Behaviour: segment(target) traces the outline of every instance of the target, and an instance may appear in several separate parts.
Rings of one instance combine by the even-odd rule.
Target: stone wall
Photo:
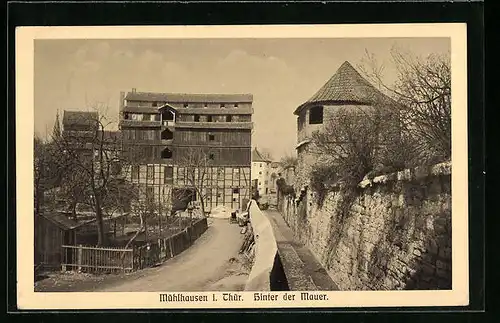
[[[315,192],[307,191],[300,202],[288,197],[280,196],[278,208],[298,239],[310,248],[341,290],[447,289],[451,289],[451,163],[444,163],[427,168],[423,167],[382,176],[361,182],[358,188],[346,194],[344,189],[338,188],[329,193],[321,204],[317,200]]]

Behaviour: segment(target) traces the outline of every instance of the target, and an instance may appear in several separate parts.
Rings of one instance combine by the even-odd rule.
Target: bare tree
[[[185,172],[184,178],[185,178],[186,187],[193,190],[198,198],[199,198],[202,215],[205,216],[205,206],[209,185],[208,183],[209,179],[209,173],[211,169],[212,161],[209,152],[202,149],[189,148],[179,162],[178,166],[184,168]]]
[[[312,141],[315,152],[319,154],[318,160],[320,164],[327,166],[334,172],[330,172],[324,169],[325,173],[316,175],[326,181],[329,180],[333,181],[340,180],[353,184],[357,184],[360,180],[377,166],[377,153],[380,149],[380,139],[382,131],[382,122],[381,113],[379,109],[368,107],[351,108],[340,108],[331,119],[325,120],[324,129],[312,133]]]
[[[291,155],[286,155],[282,157],[279,163],[282,169],[285,170],[289,168],[293,168],[297,166],[298,160],[296,156],[289,154]]]
[[[397,79],[394,85],[389,85],[384,80],[384,70],[383,65],[379,64],[373,54],[367,53],[360,68],[365,75],[404,107],[401,111],[401,116],[404,144],[408,145],[407,151],[415,151],[415,164],[432,163],[450,159],[451,155],[451,77],[450,54],[432,54],[425,58],[418,57],[409,52],[405,52],[395,47],[391,51],[392,63],[396,66],[397,74]]]
[[[34,140],[34,204],[35,214],[39,214],[41,209],[43,205],[44,196],[44,192],[46,187],[47,178],[47,174],[48,160],[46,143],[44,143],[42,139],[35,135]]]
[[[80,202],[86,202],[92,207],[95,213],[98,236],[98,245],[107,244],[103,216],[109,206],[115,204],[116,199],[111,195],[127,191],[124,187],[120,190],[117,180],[124,176],[123,171],[128,167],[123,167],[127,162],[121,154],[121,141],[117,133],[108,130],[111,124],[105,117],[96,113],[78,115],[74,120],[75,124],[84,124],[88,127],[83,130],[65,130],[60,138],[53,138],[54,146],[53,153],[59,156],[55,160],[62,175],[62,187],[73,207]]]
[[[273,156],[270,150],[266,149],[263,149],[259,150],[259,151],[262,157],[268,161],[272,161],[273,160]]]

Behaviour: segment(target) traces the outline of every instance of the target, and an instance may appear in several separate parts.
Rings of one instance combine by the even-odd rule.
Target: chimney
[[[136,88],[132,88],[132,93],[136,93]]]

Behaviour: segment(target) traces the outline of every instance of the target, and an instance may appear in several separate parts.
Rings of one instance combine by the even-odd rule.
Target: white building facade
[[[270,182],[270,172],[271,160],[264,157],[262,155],[255,147],[252,152],[252,159],[251,176],[254,187],[258,191],[260,196],[264,196],[270,194],[271,183]]]

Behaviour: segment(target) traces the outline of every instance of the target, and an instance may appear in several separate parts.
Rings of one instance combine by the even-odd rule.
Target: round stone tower
[[[314,152],[313,144],[311,141],[311,136],[315,131],[320,130],[324,127],[324,121],[331,119],[339,109],[377,109],[383,106],[394,106],[394,101],[376,88],[358,73],[352,65],[346,60],[331,78],[308,100],[295,109],[294,114],[297,115],[297,150],[298,162],[296,178],[296,187],[299,191],[309,184],[309,175],[311,167],[321,156]]]

